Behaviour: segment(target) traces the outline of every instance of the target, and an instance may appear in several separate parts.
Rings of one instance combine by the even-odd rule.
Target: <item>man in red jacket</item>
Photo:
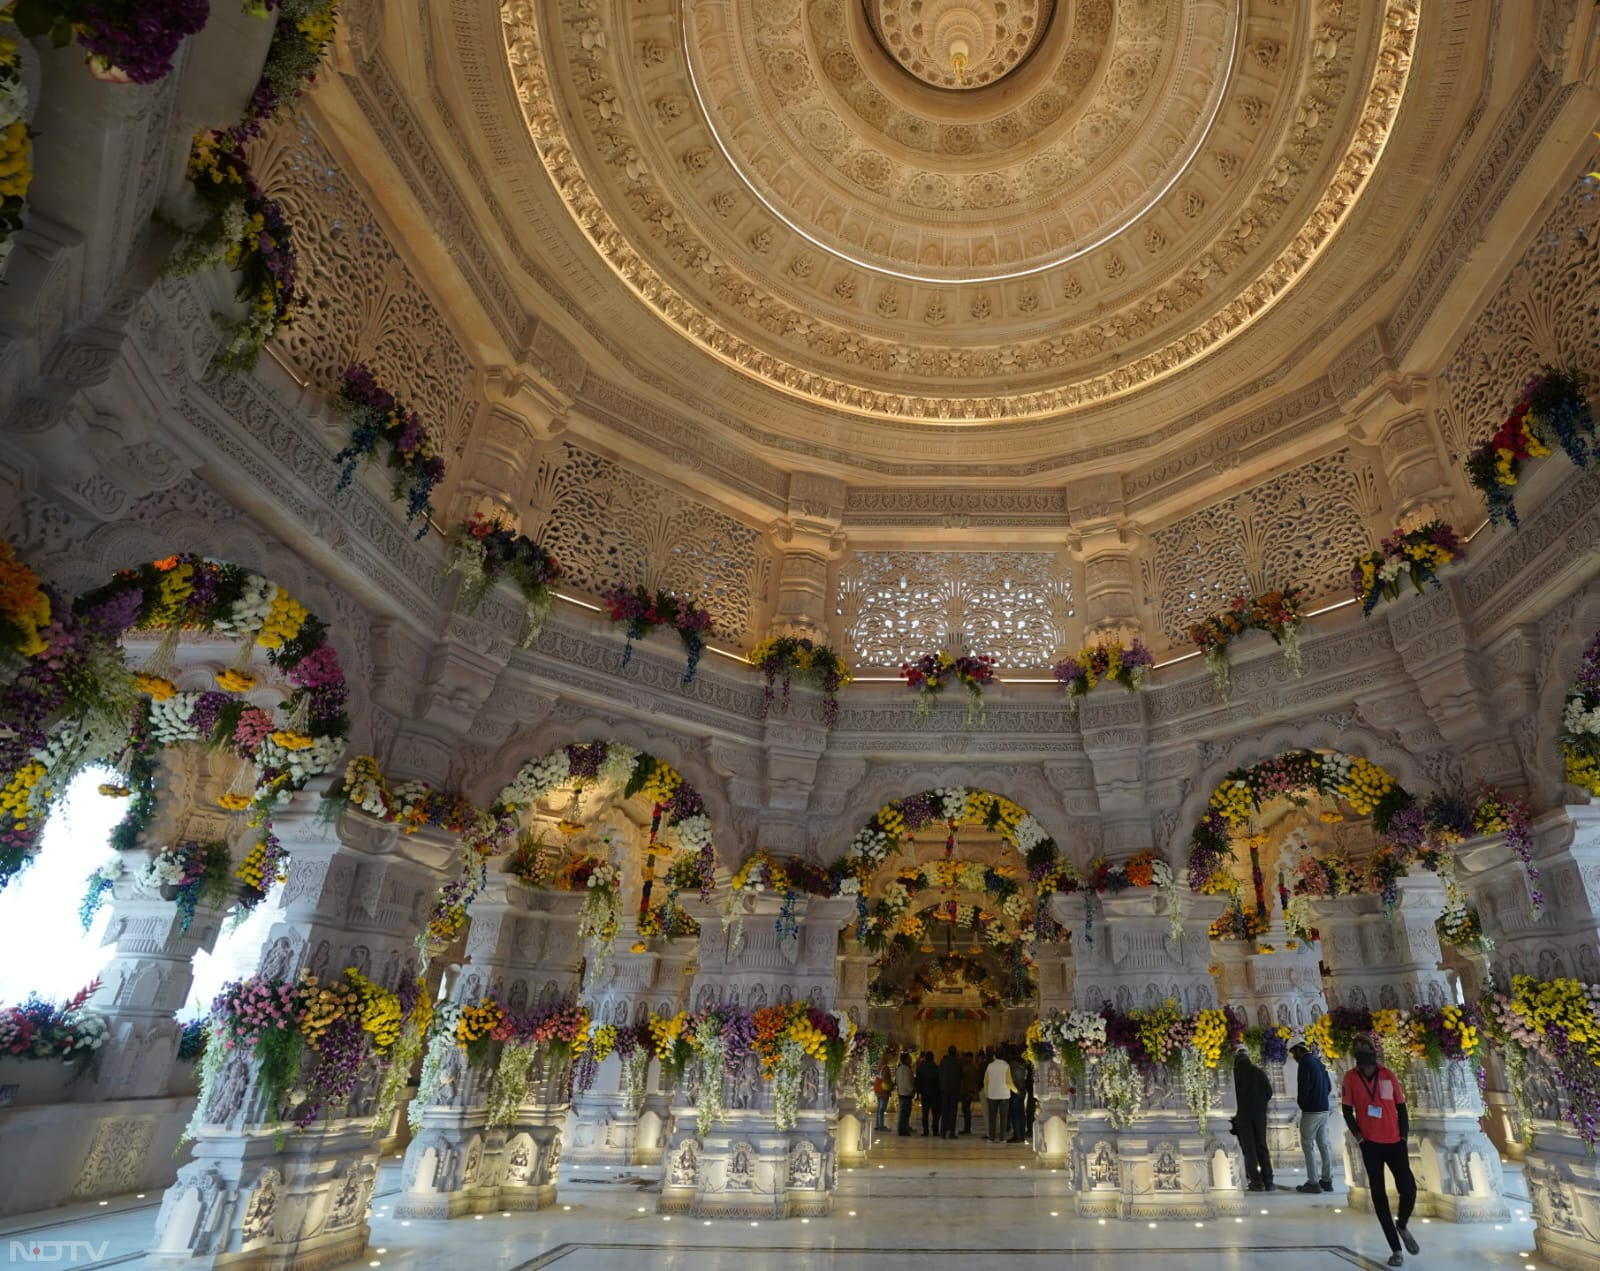
[[[1401,1242],[1415,1256],[1420,1246],[1407,1227],[1418,1192],[1410,1164],[1407,1142],[1409,1127],[1408,1113],[1400,1084],[1394,1073],[1378,1063],[1375,1044],[1369,1037],[1358,1037],[1351,1047],[1355,1066],[1343,1079],[1341,1103],[1345,1123],[1358,1142],[1365,1167],[1373,1207],[1391,1249],[1390,1266],[1402,1266]],[[1386,1166],[1393,1175],[1399,1198],[1398,1222],[1391,1215],[1383,1171]]]

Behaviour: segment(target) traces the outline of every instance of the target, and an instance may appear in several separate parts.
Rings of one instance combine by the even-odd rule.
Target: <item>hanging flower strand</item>
[[[414,537],[423,538],[432,514],[431,493],[444,476],[444,460],[433,451],[426,429],[416,411],[405,408],[387,388],[381,387],[369,367],[356,362],[345,369],[338,400],[349,417],[352,430],[351,441],[332,458],[334,462],[343,465],[337,489],[342,491],[350,486],[359,463],[377,456],[381,446],[387,451],[383,462],[394,471],[392,498],[405,500],[407,524],[421,516],[422,522]]]
[[[687,665],[680,684],[685,687],[692,682],[708,638],[713,634],[713,620],[709,610],[693,601],[664,590],[650,591],[640,584],[632,588],[617,586],[602,592],[602,598],[612,621],[626,625],[626,643],[621,667],[625,669],[631,659],[634,641],[645,638],[657,626],[667,626],[678,632],[687,652]]]

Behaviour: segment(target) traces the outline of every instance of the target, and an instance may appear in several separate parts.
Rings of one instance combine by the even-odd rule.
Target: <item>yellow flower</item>
[[[280,729],[273,732],[269,737],[272,741],[284,749],[294,751],[306,749],[313,745],[313,739],[307,735],[293,730]]]
[[[134,674],[134,684],[136,689],[157,701],[164,701],[173,697],[177,691],[176,685],[169,679],[140,672]]]
[[[268,616],[256,637],[256,642],[259,646],[270,649],[277,649],[296,637],[308,616],[308,611],[280,587],[275,593]]]
[[[247,672],[231,668],[217,674],[214,678],[219,688],[228,692],[248,692],[256,687],[257,681],[255,677]]]
[[[231,811],[242,811],[250,806],[251,800],[248,796],[235,793],[226,793],[218,798],[217,803],[225,809]]]

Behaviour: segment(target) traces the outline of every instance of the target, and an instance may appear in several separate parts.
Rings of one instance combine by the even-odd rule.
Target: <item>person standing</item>
[[[1378,1063],[1376,1048],[1370,1037],[1361,1036],[1352,1045],[1353,1068],[1344,1076],[1341,1101],[1343,1118],[1351,1134],[1356,1138],[1365,1168],[1372,1205],[1391,1250],[1388,1266],[1402,1266],[1401,1242],[1412,1255],[1419,1253],[1419,1244],[1407,1228],[1418,1191],[1411,1167],[1408,1147],[1409,1119],[1403,1093],[1393,1072]],[[1398,1216],[1392,1218],[1383,1171],[1386,1166],[1394,1178],[1399,1201]]]
[[[889,1099],[893,1089],[893,1072],[890,1059],[886,1053],[881,1060],[877,1071],[874,1076],[873,1086],[876,1103],[874,1130],[878,1132],[886,1132],[886,1117]]]
[[[1010,1067],[1003,1055],[997,1052],[986,1068],[984,1078],[986,1125],[986,1136],[989,1142],[1000,1142],[1004,1136],[1005,1119],[1009,1106],[1010,1096],[1014,1089]]]
[[[1332,1162],[1328,1121],[1330,1110],[1331,1080],[1319,1057],[1310,1052],[1303,1040],[1297,1038],[1289,1049],[1297,1064],[1297,1103],[1300,1110],[1300,1134],[1305,1163],[1306,1180],[1295,1189],[1305,1194],[1318,1194],[1333,1191],[1331,1176]],[[1314,1152],[1320,1152],[1320,1172],[1315,1168]]]
[[[1248,1192],[1274,1191],[1273,1169],[1266,1137],[1268,1105],[1272,1096],[1271,1081],[1265,1072],[1252,1062],[1248,1050],[1241,1046],[1235,1055],[1234,1074],[1236,1101],[1235,1132],[1239,1140],[1246,1167]]]
[[[1009,1100],[1009,1128],[1008,1143],[1021,1143],[1025,1141],[1025,1091],[1028,1078],[1026,1063],[1016,1046],[1009,1046],[1008,1054],[1012,1088]]]
[[[911,1063],[911,1051],[902,1052],[896,1070],[896,1090],[898,1102],[897,1129],[897,1136],[909,1136],[911,1132],[912,1101],[916,1090],[915,1079]]]
[[[969,1136],[971,1132],[972,1106],[975,1100],[980,1099],[981,1067],[973,1052],[964,1052],[961,1065],[962,1075],[960,1100],[963,1117],[963,1127],[960,1134]]]
[[[940,1121],[939,1130],[943,1138],[956,1139],[956,1114],[961,1095],[962,1077],[962,1065],[956,1046],[951,1044],[938,1066],[940,1097]]]
[[[917,1096],[921,1104],[922,1134],[925,1138],[931,1134],[937,1135],[939,1131],[940,1099],[939,1070],[931,1051],[924,1051],[916,1071]]]

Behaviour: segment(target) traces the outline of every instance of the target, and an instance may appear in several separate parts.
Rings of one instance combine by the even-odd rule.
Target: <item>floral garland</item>
[[[918,720],[926,719],[945,687],[953,680],[961,683],[968,693],[966,727],[970,728],[983,717],[983,689],[998,682],[993,659],[985,655],[964,654],[956,658],[943,650],[924,655],[913,662],[903,663],[900,672],[907,685],[918,692],[916,715]]]
[[[139,872],[135,880],[136,887],[146,894],[158,894],[174,903],[181,917],[178,935],[186,934],[200,903],[221,907],[231,898],[234,889],[231,853],[227,843],[221,840],[196,841],[189,840],[172,847],[163,847]]]
[[[586,943],[592,974],[599,975],[615,942],[619,927],[621,906],[620,887],[621,877],[619,869],[598,857],[585,857],[574,863],[566,889],[583,892],[584,899],[577,918],[577,933]]]
[[[256,1078],[269,1110],[292,1113],[296,1128],[306,1129],[320,1116],[348,1102],[367,1056],[388,1054],[400,1038],[407,1015],[399,999],[349,967],[341,979],[324,984],[307,971],[296,982],[259,976],[226,985],[212,1004],[209,1022],[210,1037],[202,1066],[201,1094],[186,1139],[205,1122],[225,1054],[242,1051],[257,1064]],[[286,1107],[291,1091],[305,1090],[295,1110]]]
[[[1050,1048],[1053,1056],[1079,1081],[1083,1080],[1087,1061],[1104,1053],[1107,1042],[1107,1021],[1102,1012],[1075,1010],[1069,1013],[1053,1011],[1045,1018],[1036,1022],[1039,1040]]]
[[[1290,586],[1248,598],[1243,592],[1236,595],[1225,610],[1205,618],[1189,627],[1189,637],[1203,651],[1206,666],[1211,673],[1218,692],[1225,700],[1229,697],[1231,679],[1228,646],[1251,630],[1264,631],[1283,648],[1285,666],[1297,677],[1303,674],[1299,645],[1299,634],[1306,617],[1304,609],[1305,588]]]
[[[1480,792],[1472,813],[1472,828],[1479,834],[1503,833],[1507,846],[1522,864],[1528,892],[1531,916],[1537,917],[1543,906],[1543,895],[1538,886],[1540,872],[1533,860],[1533,836],[1529,811],[1521,799],[1504,793],[1493,787],[1484,787]]]
[[[419,539],[425,535],[432,512],[431,497],[435,486],[444,478],[445,461],[433,451],[427,431],[417,413],[399,403],[391,392],[378,384],[372,371],[362,363],[353,363],[345,369],[338,400],[352,427],[351,441],[333,457],[333,462],[343,465],[336,489],[341,492],[350,486],[359,463],[375,458],[381,445],[387,450],[385,465],[395,470],[392,499],[405,499],[407,524],[420,516],[423,522],[414,536]]]
[[[9,540],[0,539],[0,656],[9,655],[26,659],[41,656],[51,645],[45,634],[52,625],[52,598],[34,572],[18,558]]]
[[[28,98],[21,76],[16,38],[9,34],[0,34],[0,278],[4,275],[7,261],[14,245],[14,238],[23,226],[22,212],[32,179],[32,150],[31,133],[26,121]],[[9,22],[15,5],[0,7],[0,23]],[[0,647],[4,647],[5,635],[0,631]],[[5,624],[4,616],[0,614],[0,628]]]
[[[85,893],[79,907],[78,914],[82,930],[88,933],[97,914],[113,891],[114,885],[123,872],[123,865],[120,857],[114,856],[95,870],[86,881]]]
[[[548,618],[555,599],[554,587],[564,574],[558,560],[542,546],[507,527],[498,520],[475,514],[455,532],[448,573],[460,572],[463,576],[462,598],[469,612],[476,609],[502,576],[509,576],[522,596],[525,624],[519,647],[526,649],[534,643]]]
[[[1577,674],[1565,697],[1561,727],[1558,737],[1563,759],[1566,780],[1600,799],[1600,632],[1584,650]]]
[[[651,907],[656,855],[693,857],[703,899],[709,897],[716,860],[712,829],[701,797],[670,764],[618,742],[573,743],[527,763],[498,795],[494,809],[502,815],[516,815],[558,789],[573,788],[575,808],[586,788],[620,789],[623,799],[639,795],[652,806],[649,840],[645,850],[644,876],[636,925],[641,937],[660,935],[668,938],[698,930],[689,917],[676,909],[675,898],[689,871],[671,868],[668,875],[669,891],[665,905]],[[574,811],[564,825],[579,826]]]
[[[1252,1026],[1244,1030],[1241,1040],[1257,1064],[1263,1066],[1287,1064],[1289,1056],[1289,1042],[1293,1034],[1287,1025],[1280,1024],[1268,1026]]]
[[[1545,1061],[1566,1097],[1564,1116],[1592,1151],[1600,1138],[1600,986],[1568,978],[1543,981],[1527,976],[1515,976],[1510,996],[1492,992],[1483,998],[1484,1031],[1501,1046],[1512,1080],[1512,1093],[1518,1103],[1524,1136],[1531,1142],[1533,1118],[1521,1080],[1529,1057]]]
[[[1351,568],[1350,579],[1355,597],[1361,602],[1363,615],[1368,617],[1381,599],[1398,600],[1403,578],[1408,576],[1417,594],[1421,594],[1429,583],[1437,589],[1442,587],[1437,572],[1444,566],[1463,557],[1465,548],[1454,528],[1444,522],[1436,520],[1409,531],[1397,529],[1383,539],[1378,549],[1356,559]]]
[[[287,881],[288,854],[272,830],[271,821],[263,823],[261,838],[253,845],[233,875],[240,885],[239,903],[242,911],[251,912],[266,899],[274,885]]]
[[[1577,467],[1586,467],[1592,455],[1596,424],[1587,399],[1588,377],[1581,372],[1561,371],[1547,366],[1525,386],[1510,414],[1491,437],[1472,450],[1464,465],[1471,484],[1485,496],[1491,523],[1508,522],[1514,529],[1519,523],[1514,504],[1514,493],[1524,461],[1547,457],[1558,443]]]
[[[809,861],[794,857],[777,857],[769,849],[760,848],[744,861],[731,880],[725,926],[731,926],[738,897],[742,894],[758,894],[766,890],[782,894],[782,905],[774,925],[780,942],[798,938],[798,899],[801,894],[821,896],[853,895],[860,889],[857,876],[827,870]]]
[[[206,220],[177,246],[166,268],[176,276],[188,276],[219,265],[241,274],[236,298],[247,303],[248,313],[241,322],[224,324],[230,339],[216,360],[227,369],[250,372],[267,342],[292,320],[302,301],[296,289],[297,259],[290,228],[280,204],[262,191],[236,138],[220,130],[202,130],[195,135],[188,162],[188,176],[206,210]]]
[[[75,1064],[80,1072],[88,1066],[110,1034],[105,1018],[85,1005],[99,984],[96,980],[60,1005],[44,1001],[34,993],[19,1005],[0,1008],[0,1054],[25,1059],[60,1060]]]
[[[265,17],[270,9],[277,8],[278,18],[263,68],[242,122],[232,130],[239,140],[259,136],[263,128],[285,106],[294,102],[314,79],[322,58],[335,33],[338,0],[246,0],[246,10]]]
[[[764,678],[762,718],[767,716],[774,704],[776,684],[782,679],[781,711],[786,714],[789,708],[792,680],[812,683],[823,692],[823,721],[829,732],[836,727],[839,717],[838,691],[853,681],[853,672],[835,650],[826,645],[818,645],[808,638],[776,634],[761,641],[747,654],[747,663],[761,672]]]
[[[202,30],[211,12],[208,0],[21,0],[7,7],[20,32],[29,38],[49,37],[54,45],[61,48],[74,39],[86,50],[86,65],[93,77],[110,83],[148,85],[164,79],[171,72],[173,59],[182,40]]]
[[[394,997],[394,1006],[399,1012],[399,1028],[389,1051],[389,1062],[383,1073],[375,1098],[370,1133],[377,1137],[389,1134],[394,1113],[408,1088],[413,1070],[426,1049],[435,1007],[421,974],[416,978],[403,978]],[[372,1009],[373,1017],[382,1019],[385,1035],[390,1031],[389,1011],[386,1003],[382,1011],[375,1005]],[[382,993],[381,989],[361,979],[358,986],[364,998]],[[351,979],[359,979],[351,972]]]
[[[455,1040],[467,1048],[471,1063],[473,1044],[482,1044],[484,1038],[503,1043],[488,1097],[489,1126],[493,1127],[513,1124],[526,1100],[536,1072],[542,1081],[560,1078],[573,1058],[587,1053],[592,1045],[591,1018],[587,1008],[567,998],[521,1013],[506,1012],[490,997],[477,1006],[465,1006]],[[475,1030],[491,1017],[486,1034]],[[474,1035],[465,1030],[470,1023]]]
[[[626,625],[626,642],[621,667],[625,669],[631,659],[634,641],[645,638],[657,626],[669,627],[678,633],[687,651],[687,664],[681,683],[684,687],[692,682],[708,638],[713,634],[713,621],[709,610],[693,601],[664,590],[650,591],[641,584],[630,588],[617,586],[604,591],[601,597],[612,621]]]
[[[1055,678],[1067,688],[1069,713],[1076,713],[1078,700],[1102,682],[1117,682],[1130,692],[1136,692],[1154,664],[1154,656],[1136,636],[1127,647],[1118,639],[1087,647],[1055,664],[1053,671]]]
[[[1121,1130],[1132,1124],[1143,1104],[1145,1089],[1145,1077],[1135,1069],[1129,1054],[1120,1049],[1111,1049],[1099,1060],[1095,1081],[1101,1105],[1106,1109],[1113,1128]]]
[[[670,1082],[678,1082],[694,1053],[689,1034],[689,1016],[681,1011],[671,1017],[663,1017],[652,1013],[647,1021],[649,1051],[660,1065],[663,1077]]]
[[[276,584],[241,568],[184,554],[118,573],[108,583],[81,596],[70,609],[53,602],[46,644],[0,694],[0,887],[32,854],[54,800],[86,765],[116,758],[125,780],[101,787],[105,794],[132,798],[125,820],[112,835],[118,850],[135,846],[155,813],[155,771],[161,747],[188,741],[206,741],[243,761],[239,782],[218,801],[231,811],[252,810],[257,823],[267,818],[278,799],[299,789],[338,761],[348,732],[345,680],[324,625]],[[180,692],[169,676],[181,631],[217,632],[241,641],[235,664],[218,675],[216,691]],[[294,687],[279,718],[241,696],[257,686],[247,667],[258,648]],[[162,640],[142,671],[128,669],[120,641],[133,630],[161,632]]]

